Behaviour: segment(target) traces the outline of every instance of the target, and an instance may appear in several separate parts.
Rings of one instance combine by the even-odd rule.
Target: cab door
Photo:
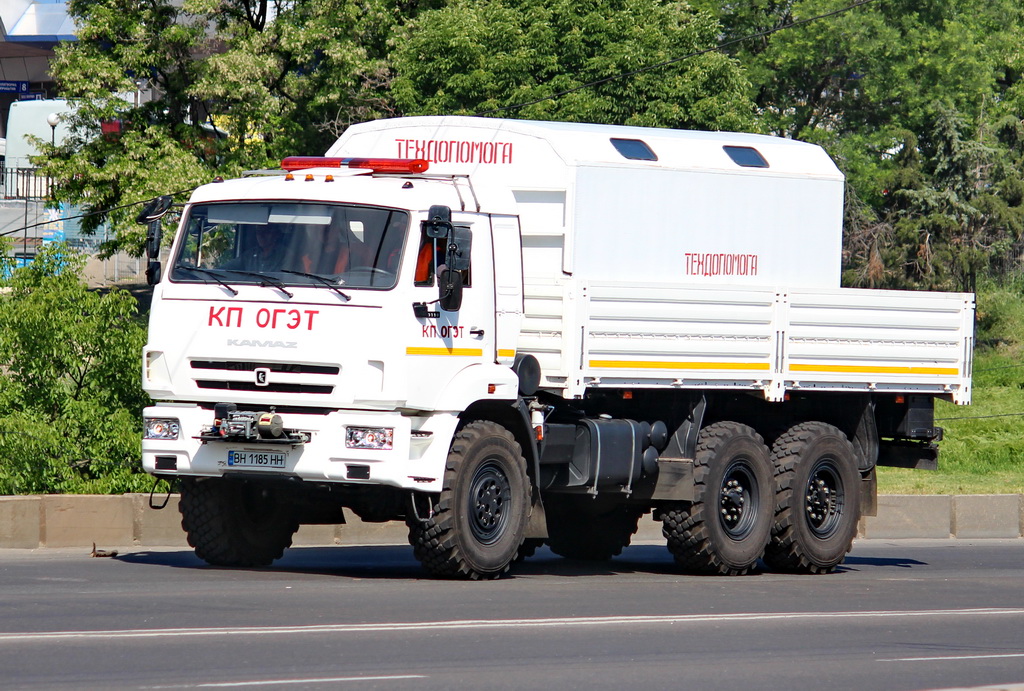
[[[491,216],[491,234],[493,254],[495,301],[494,318],[495,342],[495,362],[509,366],[513,365],[524,312],[523,293],[523,269],[521,247],[521,237],[518,218],[513,216]]]
[[[409,406],[433,409],[432,401],[458,377],[459,373],[474,365],[494,363],[496,342],[495,289],[493,267],[494,250],[489,220],[486,215],[455,213],[452,219],[453,226],[468,228],[471,239],[469,270],[463,271],[462,301],[458,309],[445,310],[439,301],[440,292],[438,270],[445,265],[445,239],[428,239],[421,229],[413,276],[415,302],[422,306],[410,310],[409,317],[414,320],[406,350],[411,383]]]

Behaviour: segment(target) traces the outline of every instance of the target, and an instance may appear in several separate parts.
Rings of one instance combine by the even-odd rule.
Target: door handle
[[[482,338],[484,335],[484,329],[477,327],[471,327],[469,331],[470,335],[477,338]]]

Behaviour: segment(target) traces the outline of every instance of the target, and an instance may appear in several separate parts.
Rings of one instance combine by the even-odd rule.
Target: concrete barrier
[[[177,495],[171,495],[162,510],[151,508],[149,494],[128,494],[118,496],[78,495],[16,496],[0,497],[0,548],[34,549],[44,547],[91,547],[93,543],[102,547],[188,547],[180,522]],[[965,539],[1018,538],[1024,535],[1024,495],[972,495],[952,496],[884,495],[879,497],[878,516],[861,518],[859,536],[870,538],[960,538]],[[346,510],[346,524],[303,526],[295,536],[294,545],[363,545],[406,544],[406,527],[400,523],[365,523]],[[662,542],[661,525],[647,516],[642,520],[634,542]],[[162,496],[153,500],[163,502]]]
[[[862,517],[860,528],[860,535],[871,538],[947,538],[954,536],[953,513],[954,496],[888,495],[878,496],[878,509],[876,517]]]
[[[52,547],[75,547],[95,543],[101,545],[132,545],[135,540],[132,497],[128,495],[117,496],[99,495],[49,495],[41,498],[41,546]]]
[[[36,548],[40,546],[42,534],[42,498],[37,496],[17,496],[0,498],[0,547],[15,548]]]
[[[1024,514],[1024,503],[1019,495],[964,495],[954,497],[953,506],[952,527],[951,532],[959,538],[996,538],[1019,537],[1024,533],[1024,524],[1021,519]]]

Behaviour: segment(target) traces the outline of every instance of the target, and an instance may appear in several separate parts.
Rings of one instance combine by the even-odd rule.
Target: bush
[[[5,494],[42,493],[117,493],[142,490],[152,483],[141,472],[141,412],[148,400],[141,387],[139,356],[145,341],[145,329],[138,316],[136,302],[130,294],[118,289],[102,292],[88,289],[79,276],[85,259],[62,245],[48,245],[29,266],[12,271],[0,300],[0,490]]]

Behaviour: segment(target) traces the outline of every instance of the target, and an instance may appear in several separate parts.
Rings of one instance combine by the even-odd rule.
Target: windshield
[[[191,208],[185,226],[185,233],[170,278],[179,282],[215,282],[328,286],[337,285],[352,288],[392,288],[395,284],[409,218],[406,212],[383,208],[289,201],[197,204]]]

